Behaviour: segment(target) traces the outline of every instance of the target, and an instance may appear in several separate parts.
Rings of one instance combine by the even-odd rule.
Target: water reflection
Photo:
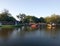
[[[60,45],[60,28],[57,28],[57,27],[52,27],[52,28],[49,28],[44,26],[43,27],[39,27],[39,28],[32,28],[30,26],[23,26],[19,28],[2,28],[0,29],[0,44],[2,44],[3,45],[4,44],[4,45],[7,45],[7,44],[10,45],[10,44],[13,45],[14,44],[18,45],[18,44],[21,45],[21,44],[27,44],[27,43],[31,45],[31,44],[38,44],[41,45],[41,44],[43,45],[44,44],[44,45],[47,45],[47,43],[48,43],[49,46],[51,44],[51,45],[53,44],[54,45],[56,44],[56,45]],[[46,42],[48,42],[46,43]]]
[[[10,28],[6,29],[8,28],[2,28],[0,31],[0,38],[4,39],[10,37],[8,36],[12,33],[13,29],[8,29]]]

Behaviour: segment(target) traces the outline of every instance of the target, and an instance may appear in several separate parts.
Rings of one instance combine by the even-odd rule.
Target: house
[[[18,21],[13,17],[8,17],[2,20],[0,18],[0,25],[16,25],[20,22]]]

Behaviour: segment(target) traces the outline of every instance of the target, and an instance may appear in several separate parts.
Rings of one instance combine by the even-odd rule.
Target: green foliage
[[[17,15],[17,17],[20,21],[20,23],[31,23],[29,22],[36,23],[40,23],[38,22],[43,23],[51,23],[49,22],[56,23],[60,23],[60,15],[53,14],[53,15],[45,17],[44,19],[43,17],[37,18],[37,17],[24,14],[21,14]],[[12,22],[16,21],[9,12],[8,10],[4,9],[5,10],[1,13],[0,14],[0,21],[9,21],[7,22],[12,21]]]
[[[50,17],[46,17],[45,19],[46,23],[50,23],[51,22],[51,18]]]
[[[45,19],[42,17],[40,17],[39,20],[40,23],[45,23]]]
[[[49,22],[56,23],[60,23],[60,15],[56,15],[54,14],[49,17],[46,17],[45,19],[47,23],[51,23]]]
[[[23,23],[26,15],[24,14],[21,14],[17,15],[17,17],[20,21],[21,22]]]
[[[24,14],[20,14],[16,16],[18,17],[17,18],[21,21],[23,21],[23,18],[24,20],[26,15]]]
[[[26,18],[24,20],[25,23],[30,23],[28,22],[36,23],[40,20],[36,17],[34,16],[26,16]]]
[[[25,17],[22,21],[25,23],[31,23],[29,22],[36,23],[40,23],[38,22],[45,23],[45,18],[42,17],[38,18],[34,16],[26,15],[25,14]],[[21,16],[21,15],[20,14],[20,16]],[[18,16],[18,18],[19,18],[19,17]]]
[[[5,9],[1,14],[0,12],[0,21],[15,21],[15,20],[8,11],[8,10]]]

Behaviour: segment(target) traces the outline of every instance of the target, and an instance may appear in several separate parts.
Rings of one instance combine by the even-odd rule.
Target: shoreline
[[[10,28],[21,27],[23,25],[0,25],[0,28]]]

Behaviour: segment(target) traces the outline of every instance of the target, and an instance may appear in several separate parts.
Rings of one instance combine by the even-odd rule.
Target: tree
[[[8,10],[4,9],[5,10],[1,13],[0,14],[0,21],[15,21],[15,20],[9,12]]]
[[[50,23],[51,22],[51,18],[49,16],[45,18],[46,23]]]
[[[29,16],[31,15],[27,16],[26,17],[24,20],[24,22],[30,23],[30,22],[34,23],[38,23],[39,22],[39,18],[38,18],[34,16]]]
[[[59,23],[60,21],[60,15],[53,14],[52,16],[51,14],[51,22],[55,23]]]
[[[60,23],[60,15],[53,14],[50,16],[45,18],[46,22],[48,23],[52,22],[50,23]]]
[[[39,18],[38,18],[34,16],[32,16],[32,18],[33,22],[38,23],[39,22]]]
[[[29,15],[25,17],[24,22],[25,23],[33,22],[32,21],[32,16],[29,16]]]
[[[24,20],[26,15],[24,14],[21,14],[17,15],[17,16],[20,21],[22,21],[22,24]]]

